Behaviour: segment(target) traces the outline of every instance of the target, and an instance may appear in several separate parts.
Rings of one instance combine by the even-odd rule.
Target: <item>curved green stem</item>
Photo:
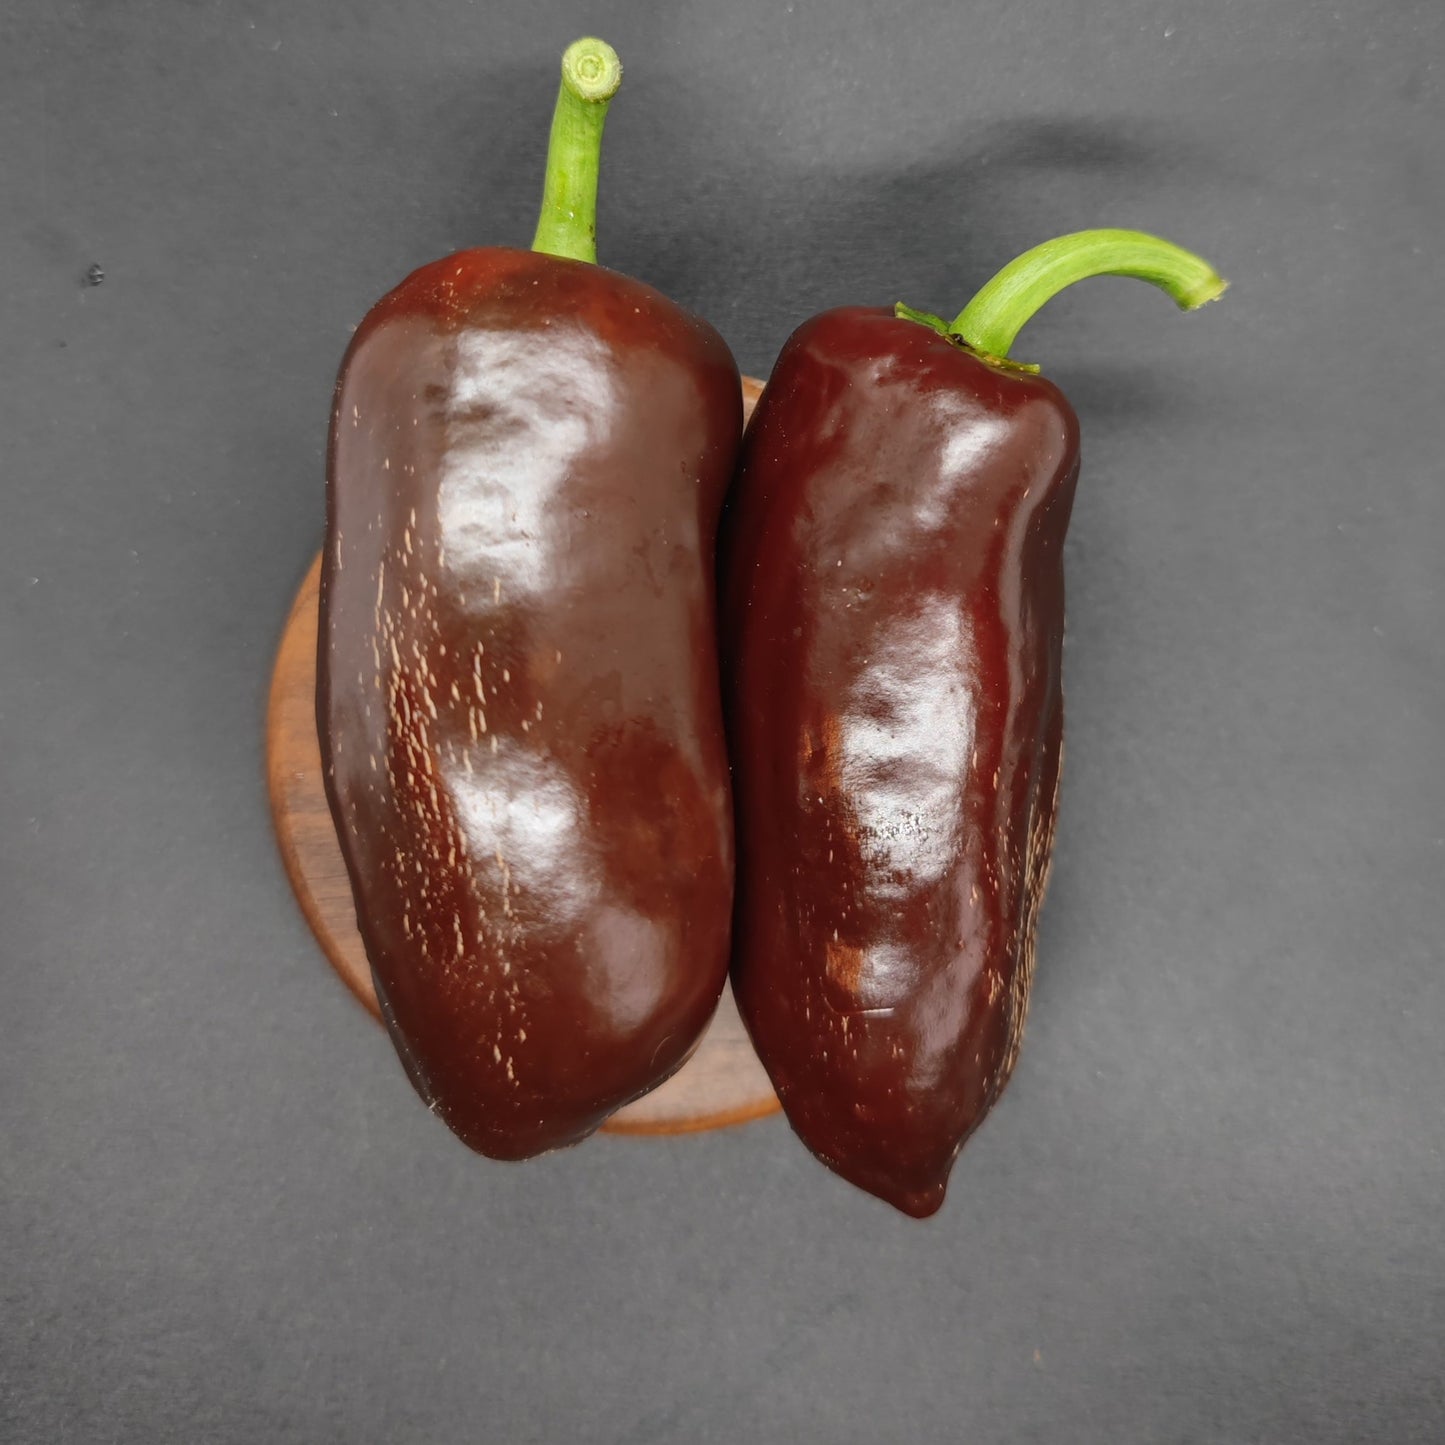
[[[978,352],[1006,360],[1019,331],[1043,304],[1069,285],[1097,275],[1121,275],[1147,281],[1169,294],[1183,311],[1193,309],[1219,297],[1228,285],[1205,260],[1166,240],[1137,231],[1098,228],[1063,236],[1037,246],[1011,262],[978,292],[948,329]]]
[[[572,43],[562,55],[561,82],[551,128],[542,204],[532,250],[592,263],[596,261],[596,199],[602,134],[608,106],[621,84],[621,62],[611,46],[597,38],[583,38]]]

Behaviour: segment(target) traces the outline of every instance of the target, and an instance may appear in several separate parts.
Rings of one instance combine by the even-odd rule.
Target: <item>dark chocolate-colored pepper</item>
[[[385,1021],[416,1090],[470,1147],[514,1159],[574,1142],[678,1068],[698,1042],[725,982],[733,873],[731,808],[716,659],[713,554],[716,523],[741,433],[738,368],[719,334],[647,286],[591,264],[600,115],[620,76],[610,47],[582,40],[566,54],[537,250],[470,250],[420,268],[374,307],[357,331],[338,378],[330,439],[327,536],[322,577],[318,711],[325,780]]]
[[[1048,243],[1007,268],[952,325],[909,308],[832,310],[800,326],[781,353],[750,425],[723,528],[722,593],[725,687],[740,832],[733,974],[738,1004],[794,1129],[818,1157],[844,1177],[918,1217],[940,1207],[954,1158],[1006,1084],[1017,1055],[1033,971],[1035,922],[1050,866],[1062,750],[1063,545],[1078,472],[1078,424],[1054,384],[1004,359],[1026,316],[1064,284],[1101,272],[1145,276],[1191,307],[1217,295],[1223,285],[1200,260],[1138,232],[1090,232]]]

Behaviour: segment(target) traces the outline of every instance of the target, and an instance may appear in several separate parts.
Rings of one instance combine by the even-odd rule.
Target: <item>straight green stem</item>
[[[577,40],[563,53],[562,76],[551,128],[542,203],[532,250],[591,263],[596,263],[596,203],[602,134],[608,107],[621,82],[621,63],[614,49],[605,42],[591,37]]]

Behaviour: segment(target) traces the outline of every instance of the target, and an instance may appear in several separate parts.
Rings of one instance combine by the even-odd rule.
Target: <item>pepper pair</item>
[[[1077,472],[1077,421],[1056,387],[1005,359],[1019,325],[1063,284],[1105,271],[1150,279],[1187,308],[1214,297],[1224,285],[1199,258],[1134,232],[1089,232],[1042,246],[999,274],[952,325],[908,308],[834,310],[803,325],[786,344],[743,440],[737,366],[719,334],[648,287],[594,265],[597,162],[605,110],[621,79],[615,53],[590,39],[566,51],[534,251],[470,250],[418,270],[370,311],[339,374],[331,429],[317,711],[325,777],[385,1022],[421,1097],[471,1146],[492,1157],[519,1158],[574,1142],[681,1066],[701,1038],[731,965],[739,1006],[794,1129],[838,1173],[916,1216],[938,1209],[956,1153],[1000,1092],[1015,1061],[1032,972],[1034,924],[1047,875],[1061,755],[1062,546]]]

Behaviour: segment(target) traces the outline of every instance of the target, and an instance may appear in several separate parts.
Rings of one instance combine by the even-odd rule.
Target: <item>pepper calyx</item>
[[[924,325],[945,337],[949,337],[949,323],[938,315],[913,308],[899,301],[893,308],[895,317]]]
[[[899,301],[893,308],[895,317],[923,325],[934,331],[951,344],[977,357],[986,364],[999,369],[1035,375],[1041,371],[1039,365],[1019,362],[1004,356],[995,355],[975,346],[960,332],[939,316],[909,306]]]

